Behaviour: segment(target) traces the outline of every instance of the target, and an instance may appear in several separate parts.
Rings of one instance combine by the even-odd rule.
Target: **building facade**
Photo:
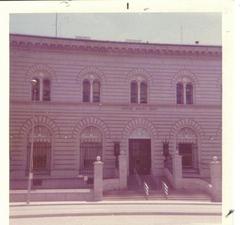
[[[174,155],[181,155],[182,176],[207,180],[210,176],[210,162],[214,156],[221,160],[221,46],[181,45],[117,42],[32,36],[12,34],[10,38],[10,166],[11,189],[17,189],[26,188],[32,147],[32,161],[35,185],[41,188],[66,188],[83,187],[86,182],[90,185],[93,171],[93,163],[98,155],[103,162],[103,178],[108,179],[118,177],[119,155],[124,155],[126,162],[126,176],[130,177],[136,173],[150,176],[157,180],[164,175],[164,170]]]

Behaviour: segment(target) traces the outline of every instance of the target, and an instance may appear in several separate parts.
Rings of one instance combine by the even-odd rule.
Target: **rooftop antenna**
[[[55,25],[55,35],[57,38],[58,34],[58,15],[56,12]]]

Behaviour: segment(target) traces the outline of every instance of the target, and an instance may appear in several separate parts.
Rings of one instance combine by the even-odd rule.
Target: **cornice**
[[[50,108],[53,106],[66,108],[66,106],[70,106],[79,107],[84,111],[85,110],[105,108],[112,107],[117,108],[123,110],[141,111],[150,110],[167,109],[174,109],[182,111],[187,110],[204,110],[211,110],[209,109],[218,110],[222,111],[222,105],[218,104],[195,104],[189,105],[183,104],[185,105],[167,104],[135,104],[113,103],[86,103],[71,101],[52,101],[50,102],[35,102],[34,104],[36,108],[36,109],[39,108],[44,107],[41,109],[45,110]],[[22,107],[23,105],[23,108],[28,107],[28,106],[33,104],[31,101],[17,100],[15,100],[11,99],[10,101],[11,107],[15,106],[18,107]]]
[[[152,55],[156,56],[161,55],[192,56],[200,56],[221,57],[222,51],[221,46],[214,46],[192,45],[161,44],[145,43],[137,43],[106,41],[80,39],[58,38],[52,37],[32,36],[28,35],[10,34],[10,47],[13,48],[30,49],[62,51],[89,52],[101,54],[112,54],[121,55],[125,54],[130,55]]]

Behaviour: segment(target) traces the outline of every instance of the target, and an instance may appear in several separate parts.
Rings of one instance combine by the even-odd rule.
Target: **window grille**
[[[97,128],[93,127],[89,127],[85,129],[81,135],[80,140],[80,170],[93,170],[93,164],[96,159],[97,156],[101,156],[102,158],[102,137],[101,133]]]
[[[179,153],[182,157],[182,164],[183,168],[198,168],[198,149],[197,151],[198,145],[198,139],[196,133],[191,128],[185,127],[178,132],[176,139],[179,152]]]
[[[83,157],[82,163],[83,169],[93,169],[93,164],[96,159],[97,156],[101,156],[102,144],[101,142],[82,142],[80,145],[80,149],[82,153],[82,159]]]
[[[35,126],[37,127],[34,127],[33,137],[32,135],[32,131],[30,131],[30,134],[28,138],[27,153],[27,171],[29,171],[31,146],[31,142],[33,141],[32,164],[33,168],[32,166],[33,173],[38,174],[47,174],[50,172],[51,152],[52,145],[51,142],[51,134],[47,128],[43,126]]]

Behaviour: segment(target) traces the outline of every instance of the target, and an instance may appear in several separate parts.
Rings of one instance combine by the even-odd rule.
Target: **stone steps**
[[[210,196],[204,193],[197,193],[189,192],[185,190],[182,190],[178,191],[171,191],[167,197],[164,195],[162,191],[150,191],[150,195],[148,196],[148,200],[162,200],[166,199],[173,200],[180,200],[199,201],[206,201],[210,202],[211,200]],[[103,200],[110,200],[108,201],[115,200],[142,200],[146,199],[146,197],[143,192],[141,193],[137,191],[131,191],[120,191],[110,192],[104,193],[104,197]]]
[[[203,201],[210,202],[211,200],[209,196],[186,196],[170,195],[167,197],[163,196],[165,195],[160,195],[156,196],[152,195],[148,196],[148,199],[146,196],[142,195],[132,195],[130,196],[104,196],[103,200],[108,201],[117,201],[140,200],[147,200],[145,199],[152,200],[166,200],[166,199],[170,200],[187,201]]]

